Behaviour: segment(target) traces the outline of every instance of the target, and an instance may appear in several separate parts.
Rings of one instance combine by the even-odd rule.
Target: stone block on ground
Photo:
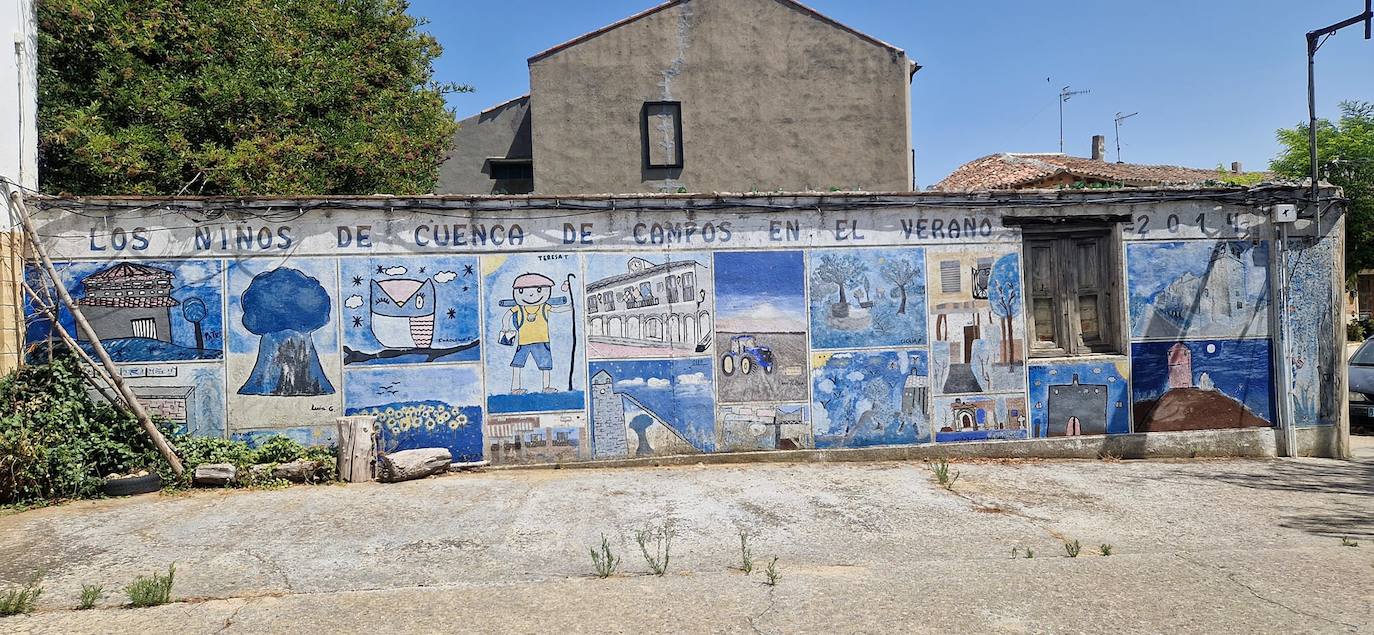
[[[447,470],[452,461],[450,450],[442,448],[427,448],[423,449],[406,450],[383,455],[380,462],[379,479],[384,482],[397,482],[422,478]]]
[[[237,477],[237,469],[233,464],[225,463],[215,463],[197,465],[193,474],[193,481],[194,485],[213,486],[223,486],[233,483]]]
[[[271,472],[272,477],[278,478],[297,483],[303,483],[313,481],[320,469],[320,462],[308,460],[299,460],[276,465]]]

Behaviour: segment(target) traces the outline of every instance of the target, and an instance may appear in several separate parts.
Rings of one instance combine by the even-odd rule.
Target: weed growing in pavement
[[[1071,542],[1065,541],[1063,545],[1068,557],[1075,558],[1081,553],[1081,544],[1077,539]]]
[[[927,467],[934,475],[938,483],[945,489],[952,492],[954,484],[958,479],[960,474],[957,470],[951,474],[949,460],[944,457],[940,457],[936,461],[926,462]]]
[[[599,549],[594,547],[589,549],[590,554],[594,564],[594,569],[597,576],[603,579],[608,577],[614,573],[621,559],[614,555],[609,545],[608,539],[602,533],[601,540],[601,545]]]
[[[78,609],[82,610],[94,608],[95,604],[104,597],[104,591],[102,585],[83,585],[82,587]]]
[[[37,601],[44,590],[39,583],[39,576],[35,576],[32,580],[19,588],[11,589],[0,595],[0,617],[29,613],[33,611]]]
[[[1035,557],[1033,548],[1027,547],[1024,553],[1024,557],[1028,559],[1032,559]]]
[[[749,575],[752,571],[753,567],[752,553],[748,545],[748,539],[749,535],[748,531],[744,529],[739,530],[741,564],[739,568],[745,575]]]
[[[1348,547],[1359,547],[1359,542],[1352,540],[1348,537],[1341,537],[1341,545]]]
[[[647,564],[654,575],[663,576],[666,572],[669,564],[672,533],[666,523],[662,528],[640,530],[636,532],[636,541]],[[649,546],[650,541],[654,542],[654,548],[652,554]]]
[[[1099,550],[1100,555],[1104,556],[1108,556],[1112,555],[1113,548],[1111,544],[1104,543],[1100,545]]]
[[[1019,557],[1017,556],[1023,554],[1025,558],[1034,558],[1034,550],[1029,547],[1025,547],[1023,553],[1020,547],[1013,547],[1011,551],[1011,556],[1013,559]]]
[[[136,608],[157,606],[165,604],[171,601],[171,593],[174,581],[175,566],[173,562],[168,568],[166,575],[154,573],[150,576],[139,576],[125,588],[131,606]]]
[[[777,568],[777,563],[779,558],[775,556],[770,562],[765,571],[766,577],[767,578],[766,583],[769,586],[776,586],[782,577],[781,574]]]

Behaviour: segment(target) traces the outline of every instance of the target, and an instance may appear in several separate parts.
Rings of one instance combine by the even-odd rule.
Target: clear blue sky
[[[1053,152],[1058,146],[1057,92],[1064,84],[1093,92],[1073,98],[1065,108],[1065,148],[1070,154],[1087,155],[1091,134],[1107,134],[1109,157],[1114,160],[1113,117],[1117,111],[1141,113],[1122,125],[1122,158],[1129,162],[1173,164],[1208,168],[1238,160],[1248,169],[1263,169],[1277,151],[1273,130],[1306,120],[1304,33],[1362,12],[1362,0],[1155,0],[1148,2],[1065,0],[1049,4],[1009,0],[810,0],[803,2],[839,21],[902,48],[923,66],[912,85],[912,130],[920,187],[930,185],[966,161],[998,151]],[[432,20],[426,28],[446,49],[436,64],[436,79],[472,84],[478,92],[450,97],[450,105],[462,118],[528,91],[527,56],[657,4],[657,0],[512,0],[456,3],[444,0],[413,0],[411,13]],[[1374,100],[1374,41],[1364,41],[1361,28],[1350,27],[1328,41],[1318,54],[1318,116],[1335,117],[1340,99]]]

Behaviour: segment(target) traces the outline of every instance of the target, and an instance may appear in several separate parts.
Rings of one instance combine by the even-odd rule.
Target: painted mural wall
[[[631,213],[508,214],[501,223],[409,213],[374,228],[363,212],[341,211],[315,221],[255,228],[229,222],[130,230],[118,250],[110,220],[84,228],[76,218],[53,218],[46,226],[66,284],[130,383],[153,411],[194,434],[258,440],[279,433],[312,443],[330,443],[337,415],[377,415],[384,451],[446,446],[459,462],[550,463],[682,454],[984,441],[1276,425],[1286,372],[1295,423],[1308,427],[1335,423],[1333,311],[1335,235],[1291,241],[1283,256],[1289,309],[1273,319],[1274,238],[1262,218],[1233,209],[1159,204],[1138,213],[1124,230],[1120,280],[1127,346],[1119,354],[1049,359],[1028,356],[1020,233],[991,210],[899,208],[821,215],[805,208],[768,212],[721,211],[713,217]],[[1322,337],[1291,338],[1276,356],[1270,319],[1293,331],[1317,331]],[[50,325],[35,315],[27,335],[35,347],[50,337]]]

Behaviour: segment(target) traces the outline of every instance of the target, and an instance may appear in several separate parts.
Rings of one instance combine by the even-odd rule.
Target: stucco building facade
[[[854,30],[790,0],[673,0],[530,57],[530,94],[463,121],[437,189],[439,193],[467,194],[508,193],[567,194],[659,192],[866,190],[871,191],[909,191],[912,182],[909,139],[910,81],[919,67],[900,49]],[[497,184],[498,177],[531,176],[530,182]]]

